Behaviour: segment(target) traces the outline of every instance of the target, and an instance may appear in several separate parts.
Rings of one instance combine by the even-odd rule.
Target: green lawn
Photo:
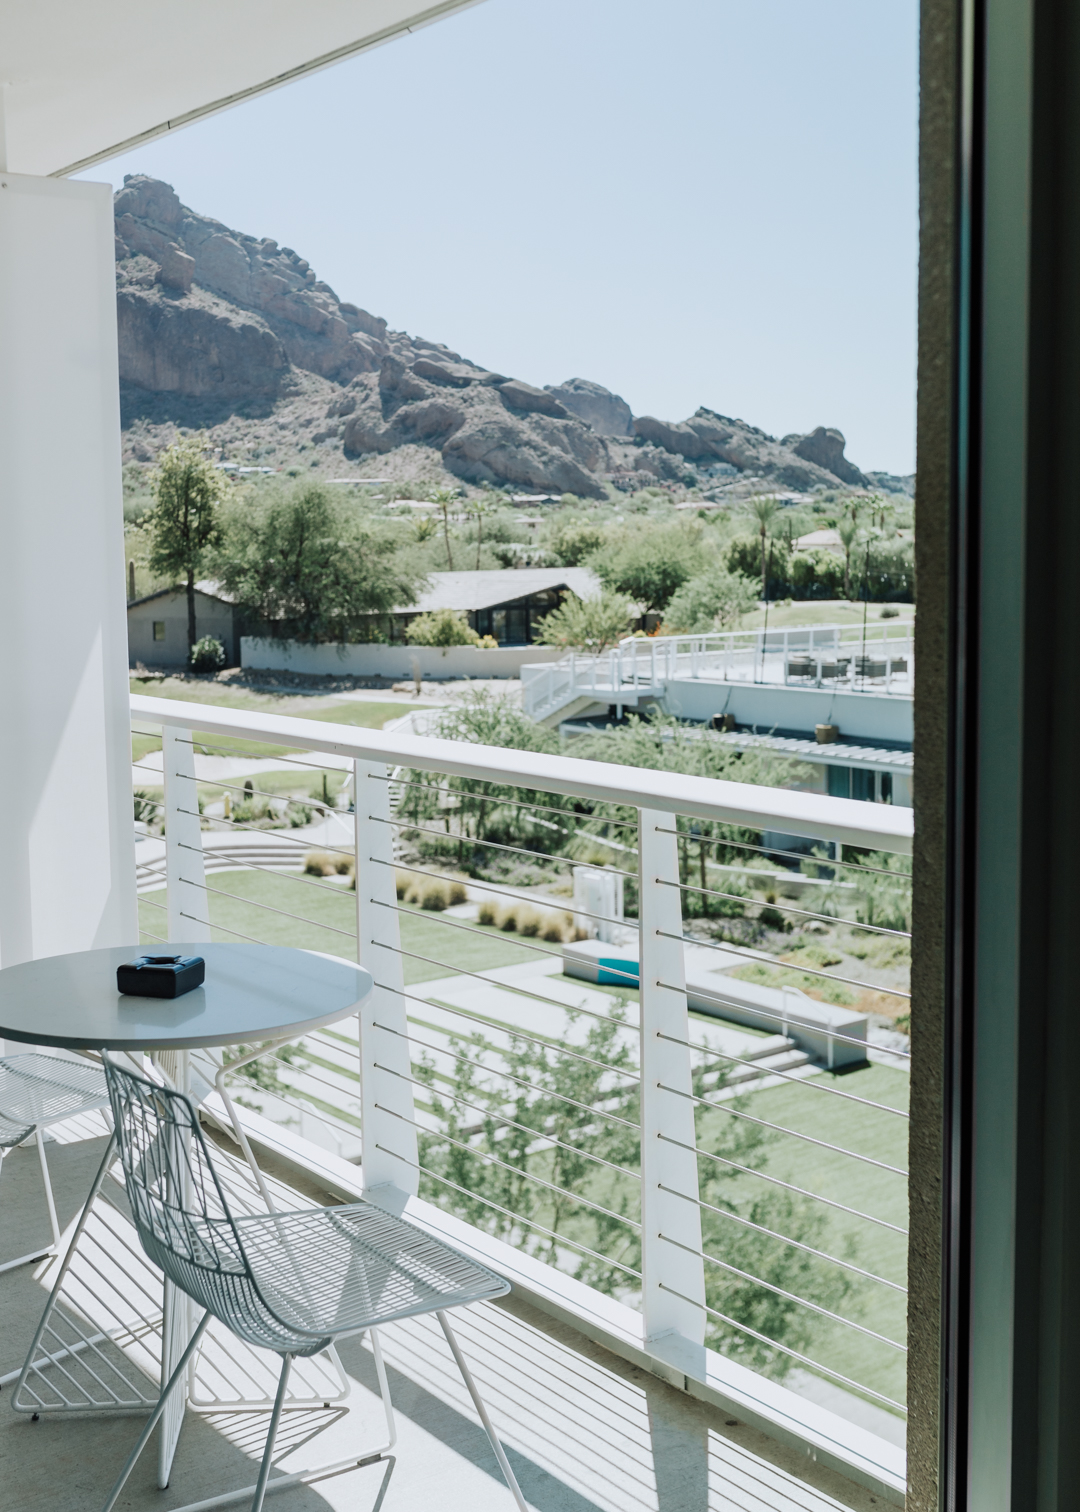
[[[768,625],[770,629],[785,629],[805,626],[862,625],[864,606],[861,602],[815,600],[794,602],[788,608],[782,602],[770,603],[768,611]],[[906,621],[913,621],[915,617],[915,605],[904,603],[894,605],[899,611],[899,617],[881,621],[882,604],[872,603],[867,606],[866,622],[868,627],[876,626],[879,632],[882,625],[896,627]],[[765,609],[757,609],[742,616],[741,629],[761,629],[765,621]]]
[[[433,706],[412,700],[407,705],[403,702],[354,700],[336,700],[331,697],[265,694],[218,684],[214,682],[192,683],[175,677],[153,682],[132,677],[130,681],[131,692],[249,712],[276,714],[365,728],[381,729],[386,722],[415,708],[428,708]],[[197,732],[195,737],[213,748],[212,752],[263,757],[290,755],[295,748]],[[133,761],[160,746],[160,737],[152,733],[154,727],[144,720],[133,725]]]
[[[326,882],[322,887],[309,886],[295,874],[230,871],[209,874],[212,937],[223,942],[245,936],[266,943],[318,950],[355,958],[356,895],[348,886]],[[495,928],[472,925],[479,933],[455,927],[454,923],[403,904],[400,917],[402,949],[413,953],[404,960],[406,983],[425,982],[461,970],[480,971],[536,959],[536,948],[555,954],[560,946],[532,940],[528,948]],[[155,935],[163,935],[163,890],[140,896],[140,926]],[[300,917],[290,919],[270,910],[280,910]]]

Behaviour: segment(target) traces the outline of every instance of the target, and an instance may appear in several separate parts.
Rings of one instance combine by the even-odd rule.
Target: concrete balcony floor
[[[453,1313],[454,1324],[531,1508],[548,1512],[864,1512],[881,1499],[626,1363],[570,1328],[511,1298]],[[511,1512],[514,1505],[433,1317],[393,1325],[381,1331],[400,1435],[392,1458],[268,1498],[271,1512]],[[90,1512],[101,1505],[141,1426],[140,1416],[32,1420],[11,1410],[11,1385],[0,1394],[0,1503],[6,1512]],[[168,1490],[157,1490],[155,1441],[144,1454],[118,1504],[128,1512],[161,1512],[252,1483],[269,1413],[188,1410]],[[372,1356],[366,1344],[344,1343],[340,1356],[354,1387],[345,1409],[297,1408],[284,1415],[277,1460],[286,1470],[340,1457],[378,1441],[383,1427]],[[0,1261],[45,1240],[48,1228],[35,1150],[20,1148],[7,1157],[0,1181]],[[100,1121],[61,1126],[48,1149],[62,1225],[72,1224],[105,1146]],[[29,1265],[0,1276],[0,1377],[21,1364],[45,1300],[49,1274]],[[122,1221],[110,1239],[115,1276],[148,1275],[132,1231]],[[239,1358],[245,1348],[233,1340],[217,1361]],[[291,1206],[304,1206],[315,1194],[293,1193]],[[122,1191],[112,1184],[110,1194],[123,1205]]]

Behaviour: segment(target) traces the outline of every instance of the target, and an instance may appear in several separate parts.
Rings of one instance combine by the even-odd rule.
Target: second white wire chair
[[[393,1418],[376,1326],[435,1311],[519,1511],[528,1512],[521,1491],[445,1315],[449,1308],[504,1295],[510,1289],[505,1280],[408,1223],[367,1202],[338,1207],[232,1216],[191,1099],[110,1062],[105,1056],[105,1067],[128,1198],[142,1248],[164,1275],[205,1310],[103,1508],[110,1512],[213,1316],[248,1344],[278,1353],[283,1360],[263,1457],[251,1504],[252,1512],[260,1512],[266,1492],[313,1477],[314,1471],[269,1479],[273,1450],[292,1360],[325,1351],[336,1339],[370,1333],[392,1441],[371,1458],[393,1445]]]
[[[107,1106],[109,1099],[104,1075],[98,1066],[33,1052],[0,1058],[0,1168],[9,1151],[33,1136],[36,1140],[52,1235],[52,1244],[39,1247],[17,1258],[0,1263],[1,1273],[56,1252],[60,1243],[60,1231],[44,1143],[44,1130],[54,1123]]]

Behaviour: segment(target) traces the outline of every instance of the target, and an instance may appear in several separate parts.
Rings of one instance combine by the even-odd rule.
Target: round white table
[[[230,1064],[230,1069],[356,1012],[373,988],[367,970],[339,959],[292,948],[247,944],[160,944],[152,951],[142,946],[113,947],[44,958],[0,970],[0,1038],[70,1050],[175,1053],[169,1078],[179,1090],[188,1091],[188,1051],[242,1045],[254,1047]],[[117,991],[116,967],[145,954],[202,956],[206,978],[201,986],[175,999],[138,997]],[[115,1137],[108,1147],[59,1272],[14,1395],[16,1411],[87,1410],[72,1403],[49,1409],[20,1404],[21,1393],[89,1213],[114,1155]],[[162,1329],[162,1379],[167,1380],[190,1339],[187,1298],[165,1281]],[[167,1485],[186,1396],[178,1390],[161,1423],[159,1485]],[[224,1066],[216,1074],[215,1085],[266,1202],[273,1205],[224,1082]]]
[[[139,946],[113,947],[39,959],[0,970],[0,1038],[74,1050],[179,1051],[269,1040],[287,1041],[354,1013],[372,988],[371,975],[358,965],[285,946],[208,944],[160,945],[153,952]],[[200,955],[206,963],[205,983],[180,997],[167,999],[121,995],[116,986],[116,968],[144,953],[158,955]]]

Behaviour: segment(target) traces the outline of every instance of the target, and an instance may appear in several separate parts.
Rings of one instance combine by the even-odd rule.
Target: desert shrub
[[[349,858],[324,851],[313,850],[306,853],[304,861],[304,873],[309,875],[327,877],[340,873],[344,874],[350,870]]]
[[[226,654],[224,646],[220,639],[210,635],[204,635],[191,647],[189,665],[193,672],[203,674],[216,672],[225,666]]]
[[[442,609],[418,616],[407,626],[406,635],[409,644],[444,648],[463,645],[480,645],[480,637],[469,625],[464,614],[450,609]]]
[[[412,883],[412,878],[408,873],[400,870],[395,870],[395,887],[396,895],[399,900],[403,900]]]
[[[528,937],[535,937],[539,935],[544,923],[544,915],[528,905],[522,905],[517,908],[517,930],[519,934]]]
[[[467,890],[462,882],[455,878],[420,876],[409,882],[404,895],[406,902],[427,911],[441,911],[467,900]]]
[[[480,903],[478,911],[478,923],[482,925],[493,926],[498,923],[499,906],[494,900],[486,899]]]
[[[496,916],[497,927],[504,932],[515,932],[517,928],[517,909],[513,906],[500,908]]]

